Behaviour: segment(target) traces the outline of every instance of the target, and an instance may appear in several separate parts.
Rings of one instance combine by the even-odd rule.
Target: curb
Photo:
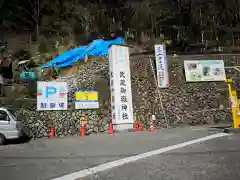
[[[114,130],[114,133],[118,133],[127,132],[135,132],[131,129],[126,129],[128,130]]]
[[[240,134],[240,128],[226,128],[222,131],[225,133],[231,133],[236,134]]]

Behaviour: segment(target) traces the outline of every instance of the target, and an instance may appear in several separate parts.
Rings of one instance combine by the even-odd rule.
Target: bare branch
[[[32,0],[29,0],[29,3],[32,9],[34,9],[34,6],[32,2],[30,1]]]
[[[30,12],[24,8],[20,6],[16,6],[18,9],[24,12],[31,17],[34,22],[37,23],[38,23],[39,19],[40,13],[45,4],[42,0],[41,2],[38,0],[38,4],[36,6],[30,1],[32,0],[29,0],[29,3],[32,9],[33,9],[33,13]]]
[[[42,9],[45,5],[44,1],[42,0],[41,3],[41,7],[40,4],[39,5],[38,3],[39,9],[39,13],[40,13]],[[39,1],[37,2],[39,3]]]
[[[16,6],[18,9],[23,11],[31,17],[33,21],[37,23],[38,20],[36,20],[36,17],[31,13],[25,9],[19,6]]]
[[[4,0],[1,0],[0,3],[0,7],[1,9],[4,3]]]

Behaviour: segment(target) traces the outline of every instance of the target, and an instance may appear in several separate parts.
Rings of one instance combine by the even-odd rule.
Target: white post
[[[132,129],[134,120],[133,117],[132,96],[131,81],[130,71],[129,58],[129,51],[128,47],[124,46],[112,45],[109,49],[109,69],[110,83],[111,101],[111,105],[112,121],[114,130],[123,130]]]
[[[161,95],[159,87],[160,88],[168,88],[169,86],[169,81],[168,68],[166,50],[166,46],[164,45],[155,45],[155,58],[157,75],[156,77],[152,62],[150,56],[149,58],[150,62],[153,72],[158,94],[160,102],[160,106],[163,112],[164,117],[166,124],[167,128],[168,127],[170,122],[169,121],[166,115],[166,112],[164,107],[163,104],[162,96]]]

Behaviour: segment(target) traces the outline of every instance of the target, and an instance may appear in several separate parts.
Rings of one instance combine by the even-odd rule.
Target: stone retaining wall
[[[231,113],[229,106],[227,90],[227,86],[225,82],[193,83],[186,83],[183,71],[183,59],[222,59],[222,57],[184,57],[168,58],[169,65],[170,85],[169,89],[159,90],[163,103],[164,111],[161,109],[159,96],[154,79],[152,68],[148,56],[135,56],[131,58],[132,84],[134,111],[142,122],[146,125],[151,114],[156,114],[157,119],[154,124],[158,127],[165,127],[167,120],[171,125],[176,124],[188,124],[192,125],[199,124],[214,124],[220,121],[231,121]],[[33,109],[35,105],[31,107],[22,109],[16,113],[24,119],[25,126],[29,127],[33,137],[38,138],[48,136],[50,127],[55,127],[57,136],[74,135],[79,135],[81,120],[83,118],[87,119],[88,123],[86,129],[88,134],[93,133],[103,132],[107,130],[110,119],[110,99],[108,69],[108,64],[106,59],[101,59],[93,60],[81,67],[77,74],[69,78],[59,78],[58,81],[67,81],[69,86],[69,111],[45,112],[37,112]],[[95,89],[99,91],[100,104],[100,109],[96,110],[74,110],[72,102],[74,93],[78,89]],[[238,64],[238,59],[233,57],[225,59],[225,66],[230,66]],[[233,69],[226,69],[227,77],[239,77],[239,72]],[[163,116],[165,111],[166,118]]]

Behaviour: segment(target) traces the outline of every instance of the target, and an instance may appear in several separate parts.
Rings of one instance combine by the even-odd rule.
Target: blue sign
[[[60,98],[61,97],[64,97],[66,93],[66,89],[62,87],[57,88],[54,86],[46,86],[45,91],[44,89],[45,95],[46,99],[47,98],[53,95],[58,94]],[[38,88],[37,92],[37,96],[42,96],[43,94],[43,90],[40,88]]]
[[[37,109],[40,110],[67,110],[67,101],[68,103],[67,94],[67,83],[65,82],[38,82],[37,95]]]
[[[28,72],[24,71],[20,73],[20,80],[36,80],[37,79],[37,75],[36,72]]]
[[[51,95],[52,95],[56,93],[57,92],[57,88],[49,86],[47,86],[45,92],[46,97],[48,98],[50,94]]]

